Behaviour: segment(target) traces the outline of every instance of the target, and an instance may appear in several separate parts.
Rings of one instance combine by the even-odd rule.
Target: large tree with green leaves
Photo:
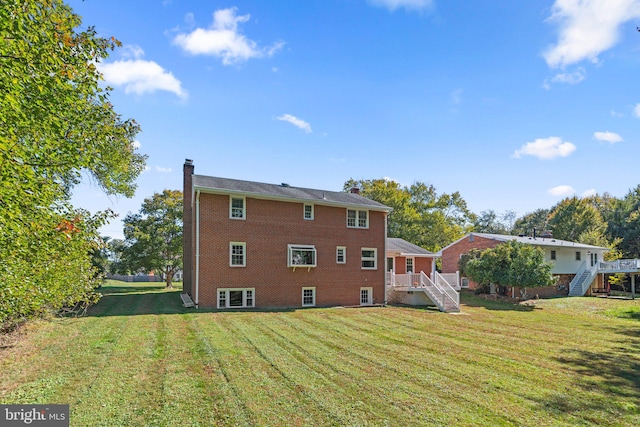
[[[463,236],[468,230],[475,216],[467,207],[466,202],[458,192],[450,194],[438,194],[434,186],[418,182],[408,187],[402,186],[395,181],[383,179],[365,180],[355,180],[351,179],[344,184],[344,189],[348,190],[353,187],[359,187],[363,196],[379,202],[393,208],[388,219],[388,236],[401,238],[430,250],[437,251],[451,242]]]
[[[499,286],[535,287],[552,286],[555,282],[555,278],[551,275],[552,264],[545,261],[544,252],[541,248],[515,241],[510,241],[488,249],[476,252],[470,257],[460,261],[464,263],[463,269],[465,274],[474,281],[482,285],[491,284]]]
[[[183,216],[183,199],[182,192],[177,190],[165,190],[161,193],[156,193],[151,197],[145,199],[139,213],[127,215],[124,220],[125,247],[122,257],[122,264],[128,271],[135,272],[142,270],[159,272],[164,276],[167,287],[172,287],[171,283],[176,272],[182,269],[183,261]]]
[[[115,39],[99,38],[93,28],[80,29],[81,21],[61,0],[26,1],[5,0],[0,3],[0,257],[0,324],[77,302],[85,297],[95,282],[90,256],[99,243],[97,228],[112,216],[108,213],[92,215],[69,204],[71,190],[78,182],[83,171],[92,176],[94,182],[108,193],[132,196],[135,189],[135,180],[144,167],[145,157],[136,152],[133,142],[140,127],[132,120],[122,120],[108,100],[109,92],[100,86],[100,75],[96,67],[118,43]]]

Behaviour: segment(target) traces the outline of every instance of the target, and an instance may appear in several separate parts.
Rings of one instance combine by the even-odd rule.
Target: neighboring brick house
[[[482,233],[471,233],[441,249],[442,273],[457,273],[459,269],[459,262],[461,255],[466,253],[473,249],[483,249],[492,248],[502,243],[514,240],[526,244],[538,246],[544,250],[546,260],[552,262],[553,266],[551,273],[558,278],[558,285],[553,287],[537,288],[533,292],[541,296],[562,295],[567,295],[569,291],[569,284],[585,261],[588,268],[597,266],[598,261],[602,261],[604,254],[610,249],[557,239],[550,236],[540,237],[518,236]],[[460,286],[474,289],[477,284],[460,276]],[[602,287],[603,278],[599,274],[593,284],[597,287]]]
[[[193,174],[193,161],[187,160],[184,167],[184,291],[190,295],[196,306],[216,308],[281,308],[323,306],[348,306],[380,304],[385,303],[385,244],[387,215],[390,208],[353,192],[335,192],[221,178]]]
[[[386,271],[392,271],[397,274],[415,273],[424,272],[430,277],[435,264],[434,259],[440,256],[414,244],[400,238],[387,238],[387,264]]]

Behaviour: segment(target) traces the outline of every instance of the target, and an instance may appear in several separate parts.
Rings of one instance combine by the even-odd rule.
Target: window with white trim
[[[377,248],[361,248],[361,269],[377,270]]]
[[[305,307],[311,307],[316,305],[315,294],[316,287],[305,287],[303,288],[302,289],[302,306]]]
[[[550,253],[550,259],[552,260],[556,260],[556,250],[551,250]]]
[[[368,228],[369,225],[368,220],[368,211],[364,210],[359,210],[347,209],[347,227],[352,228]]]
[[[218,288],[218,309],[233,308],[249,308],[255,306],[255,288]]]
[[[246,211],[245,206],[246,202],[246,198],[242,197],[234,196],[230,196],[230,219],[246,219]]]
[[[230,242],[229,246],[230,250],[230,267],[246,267],[246,242]]]
[[[581,261],[581,253],[580,251],[576,251],[575,254],[575,260],[577,261]]]
[[[363,305],[369,305],[373,304],[373,288],[371,287],[362,287],[364,288],[360,288],[360,304]]]
[[[311,245],[298,245],[288,244],[288,267],[310,267],[316,267],[316,250],[315,246]]]
[[[414,271],[414,258],[406,258],[406,272],[409,273],[413,273]]]
[[[345,264],[346,262],[346,247],[344,246],[337,246],[336,249],[336,263],[341,264]]]
[[[314,205],[312,204],[304,204],[303,213],[303,218],[306,220],[314,220]]]

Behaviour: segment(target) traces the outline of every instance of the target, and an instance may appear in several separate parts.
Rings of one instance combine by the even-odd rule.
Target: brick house
[[[390,208],[361,196],[355,189],[350,192],[335,192],[214,177],[194,174],[193,161],[187,160],[184,166],[184,290],[197,306],[216,308],[284,308],[343,305],[347,306],[385,304],[385,255],[386,220]]]
[[[460,256],[474,249],[483,249],[492,248],[502,243],[514,240],[526,244],[538,246],[544,250],[546,260],[552,262],[553,266],[551,273],[558,278],[557,286],[541,288],[536,288],[534,292],[541,296],[568,295],[571,282],[578,273],[593,271],[593,275],[589,279],[593,281],[590,285],[597,288],[603,288],[603,276],[596,274],[598,262],[603,260],[604,253],[608,251],[608,248],[600,247],[557,239],[549,235],[532,237],[528,236],[518,236],[482,233],[471,233],[441,249],[442,273],[458,273]],[[474,289],[478,284],[463,277],[459,277],[460,286]]]
[[[386,272],[392,271],[397,274],[415,273],[424,272],[430,276],[435,265],[434,261],[439,255],[433,253],[419,246],[413,244],[401,238],[387,238],[387,261]]]

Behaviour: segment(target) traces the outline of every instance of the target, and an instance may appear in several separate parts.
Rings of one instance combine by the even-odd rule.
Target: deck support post
[[[635,278],[636,274],[632,272],[631,277],[631,295],[633,301],[635,298]]]

